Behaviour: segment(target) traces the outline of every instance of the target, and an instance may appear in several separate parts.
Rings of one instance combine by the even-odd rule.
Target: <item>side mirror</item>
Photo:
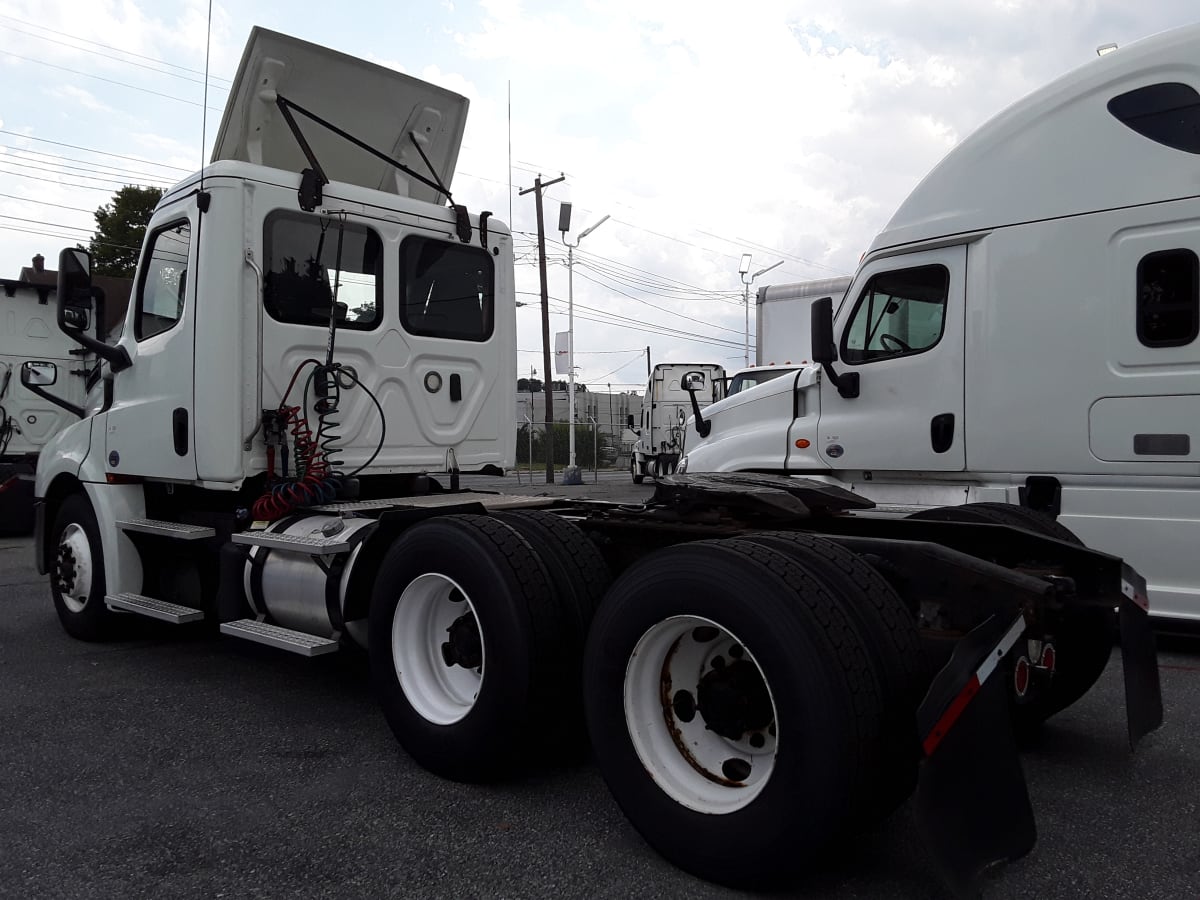
[[[832,297],[825,297],[813,302],[810,309],[811,351],[811,359],[816,363],[823,365],[833,363],[837,358],[833,335],[832,306]]]
[[[57,365],[51,362],[33,361],[27,361],[22,364],[20,372],[20,380],[23,386],[34,394],[81,418],[86,414],[83,408],[53,395],[46,391],[45,387],[52,385],[57,381]]]
[[[57,383],[57,366],[54,362],[32,361],[25,361],[21,367],[20,376],[21,383],[26,387],[34,386],[47,387]]]
[[[694,417],[696,430],[701,437],[707,437],[711,430],[711,422],[705,420],[696,398],[696,392],[703,389],[705,385],[705,377],[702,372],[694,371],[685,374],[681,382],[683,387],[689,394]],[[680,419],[683,420],[682,410],[680,410]]]
[[[57,321],[60,329],[84,347],[109,362],[112,372],[118,372],[133,365],[128,353],[123,347],[111,346],[84,333],[87,327],[89,314],[93,308],[93,297],[97,292],[93,289],[90,272],[91,258],[88,251],[75,248],[64,248],[60,253],[57,286]],[[102,304],[97,304],[97,310],[103,310]]]
[[[810,309],[811,349],[811,359],[822,366],[823,370],[842,398],[851,399],[859,397],[859,373],[853,372],[837,373],[832,365],[837,359],[837,355],[833,332],[832,297],[825,297],[813,302]]]
[[[57,285],[58,326],[65,332],[78,332],[87,329],[89,314],[93,307],[90,252],[75,248],[66,248],[60,252]]]
[[[635,427],[635,418],[633,414],[627,414],[627,420],[626,427],[632,431]]]

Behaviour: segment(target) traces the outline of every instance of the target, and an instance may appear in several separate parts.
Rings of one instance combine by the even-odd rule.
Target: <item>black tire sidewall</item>
[[[82,494],[75,494],[66,498],[59,507],[49,537],[51,595],[56,611],[65,630],[74,638],[90,641],[101,641],[111,637],[114,614],[105,607],[106,584],[103,549],[95,514],[87,497]],[[92,575],[90,591],[82,610],[75,612],[67,607],[57,582],[57,558],[62,534],[72,524],[78,524],[86,536],[91,556]]]
[[[707,879],[737,885],[769,884],[789,874],[839,830],[846,816],[853,774],[846,761],[852,756],[844,686],[831,674],[836,665],[827,663],[801,612],[782,598],[783,585],[749,560],[730,566],[732,555],[710,546],[673,547],[641,561],[617,580],[595,620],[585,656],[585,700],[590,737],[604,776],[621,807],[640,833],[666,858]],[[782,736],[770,781],[749,805],[728,814],[703,814],[679,804],[652,781],[629,736],[624,709],[624,681],[627,664],[636,645],[650,627],[672,616],[696,616],[716,622],[747,645],[771,687]],[[737,602],[739,597],[753,597],[753,602]]]
[[[368,642],[373,684],[388,723],[403,746],[424,768],[459,781],[487,780],[498,776],[510,763],[528,723],[534,675],[532,625],[526,612],[520,588],[510,571],[484,542],[473,538],[470,528],[446,519],[432,519],[412,527],[389,550],[378,571],[372,596]],[[427,720],[408,702],[396,671],[392,648],[393,619],[402,592],[416,577],[437,572],[460,584],[474,608],[484,646],[484,674],[478,697],[469,712],[457,722],[444,726]]]

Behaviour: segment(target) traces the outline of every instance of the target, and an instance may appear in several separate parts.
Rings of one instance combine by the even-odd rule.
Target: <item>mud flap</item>
[[[999,664],[1024,632],[1023,617],[1007,622],[993,615],[959,641],[949,662],[935,678],[917,714],[924,752],[914,804],[917,827],[947,886],[959,897],[970,892],[977,877],[992,864],[1014,860],[1030,852],[1036,841],[1036,826],[1012,729],[1008,693],[1003,671],[994,677]]]
[[[1147,586],[1144,578],[1128,565],[1122,565],[1122,599],[1119,609],[1120,642],[1123,664],[1128,733],[1131,751],[1141,738],[1161,725],[1163,720],[1163,710],[1155,638],[1150,622]]]

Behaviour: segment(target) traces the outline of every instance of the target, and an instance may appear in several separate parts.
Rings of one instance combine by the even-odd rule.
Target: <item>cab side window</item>
[[[915,354],[928,350],[938,343],[944,329],[949,283],[949,271],[944,265],[930,265],[875,274],[860,295],[842,339],[841,358],[846,363],[863,363]]]
[[[161,228],[150,235],[138,286],[137,313],[135,324],[135,337],[139,342],[171,329],[182,317],[187,286],[191,230],[188,221],[180,221]]]
[[[1137,269],[1137,334],[1140,342],[1146,347],[1159,348],[1184,346],[1191,343],[1200,333],[1200,260],[1191,249],[1181,248],[1150,253],[1140,260]]]

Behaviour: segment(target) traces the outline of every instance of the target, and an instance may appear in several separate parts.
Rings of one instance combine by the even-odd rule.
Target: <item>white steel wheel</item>
[[[89,539],[82,526],[76,522],[70,522],[61,533],[55,553],[53,575],[64,605],[72,613],[82,613],[92,592],[94,566]]]
[[[775,703],[768,683],[751,653],[733,633],[710,619],[693,616],[672,616],[650,627],[638,642],[628,662],[624,684],[625,719],[632,744],[647,773],[661,790],[685,807],[705,814],[725,814],[742,809],[760,794],[774,771],[778,739]]]
[[[416,578],[406,586],[397,603],[392,620],[391,639],[393,663],[400,686],[408,702],[419,715],[436,725],[451,725],[462,720],[474,707],[484,680],[485,651],[475,607],[462,587],[450,577],[436,573],[427,573]]]

